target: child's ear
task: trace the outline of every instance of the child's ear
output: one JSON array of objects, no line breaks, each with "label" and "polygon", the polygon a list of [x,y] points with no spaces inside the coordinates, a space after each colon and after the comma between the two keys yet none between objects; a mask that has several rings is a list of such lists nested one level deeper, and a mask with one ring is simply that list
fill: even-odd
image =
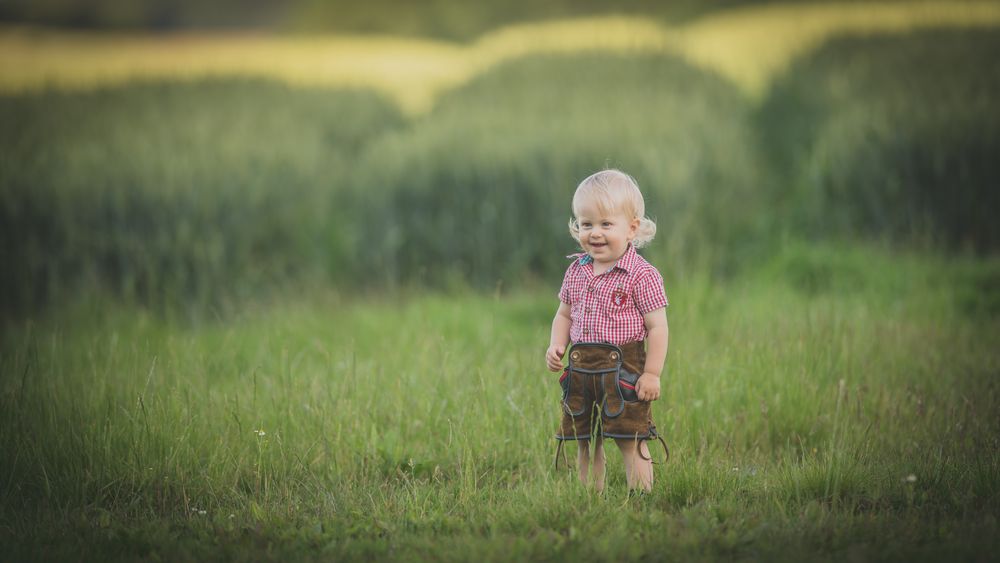
[{"label": "child's ear", "polygon": [[640,218],[636,218],[631,221],[630,226],[629,236],[630,240],[636,236],[641,222]]}]

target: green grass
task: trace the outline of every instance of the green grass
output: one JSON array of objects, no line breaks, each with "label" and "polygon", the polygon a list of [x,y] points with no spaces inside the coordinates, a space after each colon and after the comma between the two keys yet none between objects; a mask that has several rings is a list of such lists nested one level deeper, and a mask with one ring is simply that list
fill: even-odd
[{"label": "green grass", "polygon": [[295,88],[261,80],[208,80],[136,84],[89,93],[44,93],[0,96],[0,260],[9,265],[0,277],[0,312],[13,319],[71,299],[79,289],[103,291],[164,312],[184,308],[189,316],[229,314],[246,300],[313,283],[374,288],[527,287],[563,269],[552,257],[575,251],[566,229],[572,190],[585,175],[610,165],[634,174],[646,194],[648,213],[658,221],[659,239],[649,252],[681,271],[710,271],[723,279],[770,257],[780,240],[886,239],[900,247],[970,249],[989,257],[1000,237],[991,213],[996,206],[998,114],[991,105],[996,63],[980,54],[995,51],[996,32],[924,32],[900,37],[850,38],[835,42],[789,70],[759,107],[726,80],[667,55],[584,54],[524,57],[498,66],[443,96],[429,114],[409,120],[372,92]]},{"label": "green grass", "polygon": [[754,156],[749,104],[723,79],[687,65],[674,56],[631,56],[588,53],[570,56],[531,56],[496,68],[444,96],[431,114],[372,142],[358,169],[355,186],[364,195],[357,206],[368,220],[359,226],[364,242],[357,259],[363,276],[384,280],[387,285],[413,283],[442,287],[453,277],[490,290],[499,281],[518,286],[531,276],[562,274],[566,264],[550,258],[573,253],[579,247],[567,233],[575,185],[592,172],[610,166],[624,169],[636,178],[645,196],[647,213],[658,221],[659,256],[669,256],[675,264],[733,265],[759,225],[765,202],[752,195],[764,175]]},{"label": "green grass", "polygon": [[[608,493],[603,497],[581,490],[569,470],[552,470],[558,390],[541,359],[556,298],[553,292],[413,296],[378,302],[359,300],[350,292],[327,292],[250,309],[226,323],[177,324],[135,309],[86,300],[44,318],[8,325],[3,333],[0,426],[0,556],[5,559],[231,558],[236,559],[408,558],[512,560],[536,558],[715,560],[721,557],[781,559],[979,559],[997,549],[998,480],[996,315],[972,315],[962,305],[976,262],[894,256],[873,248],[831,248],[823,252],[792,244],[755,273],[721,286],[700,276],[672,276],[664,263],[670,297],[671,348],[662,400],[654,404],[654,417],[671,445],[672,460],[658,469],[652,496],[628,500],[619,455],[611,449]],[[782,281],[791,269],[809,275],[835,256],[867,268],[838,267],[827,286]]]},{"label": "green grass", "polygon": [[331,264],[345,253],[335,203],[369,137],[402,125],[402,118],[391,104],[369,92],[297,89],[269,81],[232,79],[173,83],[142,83],[84,94],[56,93],[0,96],[0,257],[9,267],[0,278],[0,311],[17,316],[72,297],[75,291],[101,289],[127,300],[161,308],[224,309],[228,299],[250,299],[290,280],[329,279]]},{"label": "green grass", "polygon": [[796,62],[776,83],[757,115],[756,130],[763,136],[762,153],[770,158],[789,209],[789,220],[799,232],[822,236],[847,233],[890,238],[900,242],[911,242],[927,236],[954,248],[967,248],[989,253],[1000,246],[1000,230],[993,216],[1000,203],[994,186],[1000,170],[993,155],[1000,151],[1000,115],[990,101],[1000,86],[1000,64],[986,54],[1000,48],[1000,31],[990,29],[957,31],[940,30],[900,36],[844,37],[831,41],[810,56]]},{"label": "green grass", "polygon": [[[997,551],[1000,498],[997,398],[1000,265],[995,255],[995,227],[964,213],[990,211],[996,170],[981,157],[996,146],[989,73],[957,62],[995,42],[994,34],[841,41],[819,52],[809,65],[794,67],[759,109],[721,79],[669,57],[593,55],[529,57],[502,65],[443,97],[431,113],[410,121],[371,93],[300,89],[259,81],[146,83],[86,94],[50,93],[0,97],[0,435],[0,560],[51,559],[569,559],[986,559]],[[647,255],[663,272],[671,302],[671,353],[655,417],[673,452],[648,498],[627,498],[620,457],[612,448],[607,495],[593,495],[552,464],[559,387],[541,362],[569,238],[565,231],[571,191],[579,178],[608,164],[636,174],[662,231]],[[980,253],[942,255],[937,236]],[[834,242],[848,237],[884,240],[884,245]]]},{"label": "green grass", "polygon": [[135,302],[159,308],[227,312],[277,286],[315,282],[359,282],[378,287],[519,286],[564,269],[550,257],[569,254],[577,247],[566,230],[573,187],[586,175],[609,164],[632,172],[647,192],[649,214],[660,221],[661,252],[681,267],[700,263],[733,266],[765,214],[753,212],[764,203],[750,194],[762,176],[753,154],[747,102],[725,81],[666,56],[632,57],[590,54],[564,57],[531,57],[500,67],[446,96],[430,115],[407,122],[384,101],[367,92],[291,88],[263,80],[139,84],[87,94],[53,93],[0,97],[0,219],[0,258],[16,266],[3,275],[0,308],[11,317],[34,311],[95,287]]}]

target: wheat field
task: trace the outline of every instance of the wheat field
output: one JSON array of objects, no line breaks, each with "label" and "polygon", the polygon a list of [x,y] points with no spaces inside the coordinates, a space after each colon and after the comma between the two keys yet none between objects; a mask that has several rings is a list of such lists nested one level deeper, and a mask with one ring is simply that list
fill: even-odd
[{"label": "wheat field", "polygon": [[544,53],[578,53],[584,51],[675,54],[726,78],[751,97],[760,98],[774,75],[831,37],[856,34],[898,33],[928,28],[994,27],[1000,24],[1000,6],[993,2],[927,2],[909,3],[828,3],[747,7],[709,15],[684,25],[668,26],[641,18],[595,17],[508,26],[486,34],[467,45],[437,40],[355,36],[280,36],[249,33],[174,33],[157,36],[114,33],[61,32],[17,27],[0,28],[0,90],[12,92],[49,87],[80,89],[124,83],[136,79],[181,78],[241,75],[276,78],[292,84],[371,88],[388,95],[410,116],[427,112],[441,93],[462,84],[504,61]]}]

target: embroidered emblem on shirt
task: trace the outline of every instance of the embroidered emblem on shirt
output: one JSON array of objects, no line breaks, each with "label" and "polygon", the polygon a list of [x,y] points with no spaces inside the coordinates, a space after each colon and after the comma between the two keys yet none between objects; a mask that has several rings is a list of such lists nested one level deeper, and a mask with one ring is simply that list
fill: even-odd
[{"label": "embroidered emblem on shirt", "polygon": [[588,254],[584,254],[579,260],[578,263],[581,265],[585,265],[593,261],[593,260],[592,256]]},{"label": "embroidered emblem on shirt", "polygon": [[621,306],[625,303],[626,299],[626,294],[623,290],[617,289],[612,293],[611,297],[611,301],[613,305],[617,306]]}]

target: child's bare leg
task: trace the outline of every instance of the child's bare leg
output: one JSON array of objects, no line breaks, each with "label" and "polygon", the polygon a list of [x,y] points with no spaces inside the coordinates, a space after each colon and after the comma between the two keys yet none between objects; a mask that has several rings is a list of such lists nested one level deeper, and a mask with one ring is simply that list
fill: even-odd
[{"label": "child's bare leg", "polygon": [[643,440],[638,443],[638,449],[642,456],[637,456],[637,461],[636,474],[638,483],[644,491],[651,492],[653,483],[653,468],[652,457],[649,450],[649,441]]},{"label": "child's bare leg", "polygon": [[603,439],[600,435],[595,438],[593,465],[593,477],[595,490],[598,492],[603,492],[605,483],[606,465],[606,460],[603,445]]},{"label": "child's bare leg", "polygon": [[[652,462],[646,441],[639,441],[632,439],[616,439],[616,443],[621,451],[624,459],[627,483],[630,490],[640,488],[647,492],[651,491],[653,480]],[[641,450],[642,456],[638,455]]]},{"label": "child's bare leg", "polygon": [[586,486],[588,483],[588,477],[590,462],[589,448],[590,440],[577,440],[578,452],[577,462],[578,470],[578,475],[581,483]]}]

